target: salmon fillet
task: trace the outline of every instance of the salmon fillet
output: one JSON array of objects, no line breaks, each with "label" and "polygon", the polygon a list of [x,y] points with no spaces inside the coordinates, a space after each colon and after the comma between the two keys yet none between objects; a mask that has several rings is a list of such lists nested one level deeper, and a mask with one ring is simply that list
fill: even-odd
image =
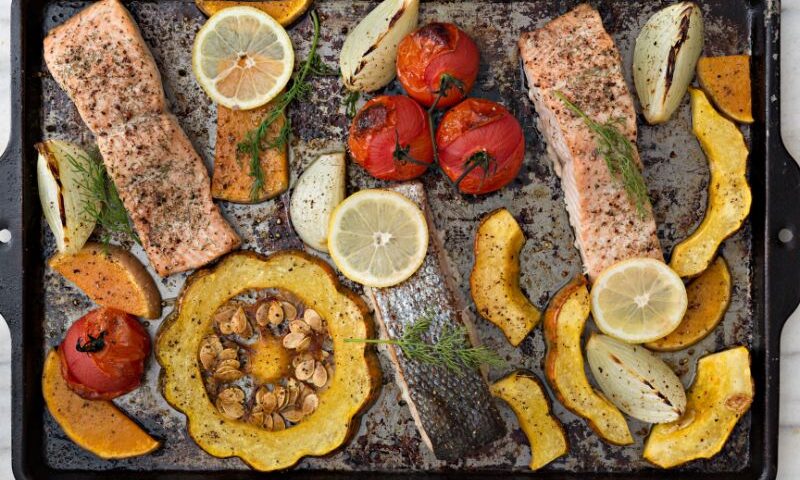
[{"label": "salmon fillet", "polygon": [[239,237],[212,202],[208,172],[174,116],[168,111],[160,75],[152,55],[131,15],[118,0],[102,0],[83,10],[47,35],[44,41],[45,61],[53,77],[72,99],[85,123],[95,135],[108,172],[116,187],[146,252],[157,272],[163,276],[199,267],[239,246]]},{"label": "salmon fillet", "polygon": [[[598,12],[587,4],[582,4],[566,14],[551,21],[542,28],[522,35],[518,43],[529,86],[529,95],[539,116],[539,127],[545,138],[565,195],[566,206],[586,272],[592,280],[604,269],[621,260],[636,257],[663,259],[650,204],[646,205],[647,214],[642,216],[628,196],[621,181],[613,177],[599,151],[594,135],[581,118],[568,109],[555,93],[560,92],[578,106],[591,118],[600,123],[616,119],[620,131],[635,145],[637,135],[636,116],[632,99],[623,76],[619,53],[612,39],[605,30]],[[642,167],[637,153],[636,162]]]},{"label": "salmon fillet", "polygon": [[[480,371],[464,370],[460,376],[444,367],[434,366],[410,359],[397,347],[389,345],[390,359],[395,369],[395,378],[408,405],[422,439],[438,459],[449,461],[461,460],[464,456],[486,447],[505,434],[505,427],[495,406],[485,380]],[[391,189],[404,195],[419,205],[426,214],[431,234],[429,250],[422,266],[412,277],[399,285],[388,288],[365,288],[366,292],[375,308],[375,315],[383,338],[400,339],[407,328],[424,315],[435,311],[430,330],[425,340],[435,342],[446,328],[466,327],[472,344],[478,340],[463,302],[457,294],[446,256],[429,215],[423,184],[414,182],[400,185]]]}]

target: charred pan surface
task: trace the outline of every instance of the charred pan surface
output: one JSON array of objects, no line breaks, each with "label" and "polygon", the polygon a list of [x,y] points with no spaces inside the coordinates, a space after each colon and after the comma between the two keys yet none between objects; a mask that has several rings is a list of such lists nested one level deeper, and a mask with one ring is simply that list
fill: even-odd
[{"label": "charred pan surface", "polygon": [[[521,32],[534,30],[579,4],[574,0],[563,2],[523,1],[431,1],[422,3],[420,25],[435,21],[453,21],[475,39],[483,60],[473,96],[498,100],[519,118],[526,136],[526,158],[518,179],[499,193],[478,198],[458,195],[440,176],[427,173],[423,178],[434,223],[439,227],[460,293],[468,296],[474,234],[482,216],[505,205],[517,219],[528,240],[521,251],[521,286],[538,308],[544,309],[549,297],[582,269],[565,209],[561,186],[548,158],[522,72],[516,42]],[[529,446],[509,408],[497,406],[508,433],[483,451],[449,464],[436,459],[422,441],[408,407],[394,379],[394,369],[386,349],[380,349],[385,385],[351,444],[328,458],[302,460],[297,469],[329,471],[433,472],[528,471]],[[687,100],[668,123],[655,128],[638,121],[639,148],[651,197],[660,241],[666,253],[700,223],[705,206],[708,177],[706,161],[691,133],[690,110]],[[196,32],[206,19],[189,0],[142,1],[134,0],[126,3],[152,52],[162,76],[168,104],[201,157],[211,166],[216,134],[216,111],[191,74],[191,45]],[[120,407],[137,419],[150,433],[164,440],[164,447],[153,455],[111,462],[99,460],[68,441],[49,415],[44,412],[46,462],[54,468],[68,470],[248,470],[240,460],[214,458],[200,450],[185,434],[185,418],[169,407],[157,391],[157,367],[150,365],[143,387],[118,400]],[[748,223],[743,230],[725,242],[724,253],[730,265],[733,284],[732,303],[721,325],[708,337],[688,350],[661,355],[689,385],[697,357],[734,344],[751,345],[753,332],[751,294],[751,235]],[[308,101],[289,109],[295,133],[290,166],[293,180],[314,160],[316,154],[343,149],[349,123],[341,103],[346,93],[335,78],[313,79],[315,89]],[[563,423],[572,448],[569,454],[548,465],[546,470],[588,472],[636,472],[653,468],[641,459],[641,446],[648,429],[640,422],[630,422],[636,443],[628,447],[608,447],[580,420],[554,400],[552,413]],[[220,208],[242,237],[243,247],[266,255],[278,249],[302,247],[290,230],[284,196],[253,207],[220,202]],[[59,138],[89,146],[94,140],[69,99],[42,65],[40,70],[28,72],[28,94],[42,92],[37,126],[42,139]],[[703,1],[707,56],[749,52],[748,13],[728,0]],[[672,0],[643,1],[595,0],[605,27],[619,48],[628,85],[634,39],[649,16]],[[49,268],[44,275],[45,346],[58,345],[68,325],[93,307],[86,297]],[[321,53],[327,64],[335,66],[346,31],[378,1],[316,0],[315,7],[322,17]],[[541,376],[545,345],[541,330],[536,328],[518,348],[511,348],[500,330],[479,318],[474,325],[483,343],[499,352],[515,368],[526,368]],[[696,462],[681,468],[688,471],[736,472],[749,464],[749,413],[738,424],[724,450],[711,460]],[[51,1],[43,14],[45,31],[63,22],[89,2]],[[299,59],[306,57],[311,37],[310,21],[303,19],[289,29]],[[182,273],[162,280],[159,285],[168,315],[185,277]],[[348,161],[348,190],[389,185],[367,177],[359,167]],[[53,239],[43,224],[42,264],[55,250]],[[490,370],[490,380],[501,378],[508,371]],[[128,245],[138,257],[147,260],[139,246]],[[396,82],[386,92],[400,93]],[[149,327],[153,334],[160,322],[154,320]]]}]

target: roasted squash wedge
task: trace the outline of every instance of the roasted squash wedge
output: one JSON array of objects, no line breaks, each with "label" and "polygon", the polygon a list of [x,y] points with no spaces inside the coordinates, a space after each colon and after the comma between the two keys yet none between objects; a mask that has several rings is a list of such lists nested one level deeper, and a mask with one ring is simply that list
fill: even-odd
[{"label": "roasted squash wedge", "polygon": [[663,468],[671,468],[699,458],[710,458],[718,453],[724,446],[735,425],[750,407],[754,394],[754,385],[750,370],[750,354],[746,347],[736,347],[721,352],[705,356],[698,361],[697,373],[693,384],[687,392],[688,401],[686,411],[683,416],[674,422],[654,426],[645,444],[643,455],[646,460]]},{"label": "roasted squash wedge", "polygon": [[528,439],[531,450],[531,460],[529,466],[532,470],[536,470],[546,465],[569,451],[569,445],[561,423],[550,413],[550,404],[547,394],[538,378],[531,372],[521,370],[512,373],[491,385],[491,393],[504,401],[511,407]]},{"label": "roasted squash wedge", "polygon": [[[260,152],[260,163],[263,174],[263,186],[253,195],[254,178],[251,174],[250,156],[238,150],[238,144],[246,139],[247,133],[257,127],[272,107],[272,102],[264,106],[251,110],[232,110],[218,105],[217,134],[211,191],[214,198],[237,203],[258,203],[275,197],[286,191],[289,185],[289,166],[286,146],[279,148],[266,148]],[[271,125],[266,136],[267,141],[276,138],[286,119],[282,116]]]},{"label": "roasted squash wedge", "polygon": [[58,253],[49,259],[48,264],[68,280],[75,284],[93,301],[99,305],[118,309],[136,316],[153,319],[161,317],[161,295],[153,279],[142,264],[128,251],[113,245],[103,245],[89,242],[75,254]]},{"label": "roasted squash wedge", "polygon": [[486,215],[479,225],[474,242],[475,261],[470,278],[471,295],[480,315],[500,328],[513,346],[518,346],[539,321],[542,313],[526,298],[520,287],[519,281],[520,275],[519,254],[525,242],[524,234],[516,221],[507,209],[498,209]]},{"label": "roasted squash wedge", "polygon": [[266,12],[282,25],[286,26],[291,24],[304,13],[313,2],[313,0],[263,0],[251,1],[217,0],[196,0],[195,2],[198,8],[205,14],[210,16],[225,8],[235,6],[250,6]]},{"label": "roasted squash wedge", "polygon": [[[174,313],[165,321],[156,338],[156,357],[162,367],[161,386],[164,397],[171,405],[186,415],[189,434],[202,449],[217,457],[237,456],[257,470],[270,471],[291,467],[303,457],[325,455],[343,445],[357,429],[357,417],[370,403],[377,393],[380,383],[380,370],[373,350],[363,343],[344,342],[349,338],[369,338],[373,336],[373,325],[366,306],[360,297],[340,285],[334,272],[324,261],[304,253],[295,251],[283,251],[268,257],[263,257],[251,252],[241,252],[230,254],[214,267],[197,272],[187,280]],[[209,398],[203,382],[198,355],[202,341],[212,329],[214,313],[232,298],[245,292],[263,289],[275,289],[288,292],[327,321],[328,331],[332,340],[335,369],[326,389],[319,394],[317,409],[300,423],[279,431],[269,431],[241,420],[234,420],[221,414]]]},{"label": "roasted squash wedge", "polygon": [[752,200],[751,192],[746,177],[748,151],[741,133],[735,124],[721,115],[712,107],[704,93],[697,89],[690,89],[693,121],[693,129],[708,159],[710,174],[707,211],[701,225],[688,238],[676,246],[672,253],[670,265],[681,277],[694,277],[703,272],[712,262],[721,243],[740,228],[749,214]]},{"label": "roasted squash wedge", "polygon": [[752,123],[750,61],[750,55],[732,55],[730,56],[708,57],[701,57],[697,64],[697,75],[699,84],[717,108],[725,115],[735,121],[743,123]]},{"label": "roasted squash wedge", "polygon": [[42,389],[45,402],[51,414],[69,438],[81,447],[104,459],[117,459],[141,456],[152,452],[160,446],[160,442],[149,435],[137,424],[116,407],[110,400],[86,400],[71,390],[62,375],[60,353],[54,349],[49,352],[45,361],[42,377]]},{"label": "roasted squash wedge", "polygon": [[545,359],[545,375],[556,396],[565,407],[577,415],[585,418],[602,439],[612,444],[625,445],[633,443],[633,438],[623,415],[614,405],[591,386],[585,374],[583,353],[581,346],[581,336],[590,313],[590,299],[585,278],[580,276],[560,290],[553,298],[545,313],[544,320],[544,331],[547,344],[547,351]]},{"label": "roasted squash wedge", "polygon": [[677,328],[665,337],[645,344],[648,349],[659,351],[676,351],[690,346],[700,341],[713,331],[723,318],[730,302],[732,285],[730,273],[727,264],[721,255],[698,277],[687,285],[688,307],[683,319]]}]

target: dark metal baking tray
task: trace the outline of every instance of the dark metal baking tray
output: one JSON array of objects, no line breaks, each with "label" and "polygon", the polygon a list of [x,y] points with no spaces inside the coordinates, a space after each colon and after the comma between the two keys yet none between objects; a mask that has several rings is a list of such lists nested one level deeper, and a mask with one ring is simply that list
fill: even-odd
[{"label": "dark metal baking tray", "polygon": [[[90,479],[99,478],[257,478],[239,459],[217,459],[201,451],[186,435],[182,416],[167,406],[156,389],[157,365],[151,362],[144,387],[120,400],[121,405],[166,444],[158,453],[136,459],[104,462],[78,448],[67,439],[44,408],[39,382],[45,349],[59,342],[67,325],[91,307],[87,299],[46,268],[44,261],[54,250],[52,237],[42,221],[36,185],[34,143],[44,138],[64,138],[87,144],[93,140],[71,104],[49,75],[42,59],[42,40],[47,31],[87,5],[87,1],[15,0],[12,6],[12,128],[9,147],[0,160],[0,229],[9,228],[13,240],[0,246],[0,310],[10,325],[13,349],[13,469],[18,478]],[[734,274],[734,301],[719,330],[690,350],[664,356],[689,384],[697,356],[739,343],[751,347],[757,396],[750,413],[739,423],[725,449],[712,460],[697,461],[674,471],[656,470],[641,460],[640,451],[646,425],[630,422],[637,442],[629,448],[604,445],[582,422],[555,402],[554,410],[567,427],[572,452],[534,475],[545,478],[678,478],[685,479],[774,478],[777,464],[779,339],[782,325],[800,300],[800,208],[800,172],[781,144],[779,124],[779,5],[777,1],[712,0],[701,2],[707,29],[706,54],[752,53],[754,125],[744,129],[751,148],[749,179],[754,193],[752,213],[743,230],[727,240],[723,250]],[[436,175],[424,176],[435,222],[444,235],[464,295],[472,258],[471,243],[478,217],[503,204],[518,218],[529,240],[522,253],[524,289],[536,304],[543,308],[551,294],[580,269],[559,186],[541,141],[518,63],[515,41],[520,32],[533,28],[577,5],[578,1],[439,1],[422,2],[422,22],[437,19],[455,21],[475,38],[482,52],[482,67],[474,95],[501,100],[522,121],[528,145],[525,167],[517,180],[501,193],[479,198],[458,196]],[[457,464],[438,463],[421,443],[393,381],[391,369],[385,368],[385,382],[380,398],[362,420],[361,428],[352,443],[328,458],[305,460],[284,475],[300,478],[500,476],[526,477],[527,442],[507,409],[502,411],[510,429],[507,437]],[[639,147],[644,161],[662,244],[667,252],[697,225],[704,211],[708,178],[706,162],[690,130],[688,101],[684,103],[672,122],[652,128],[640,121]],[[159,64],[171,106],[202,156],[213,158],[214,109],[192,78],[189,60],[193,34],[205,19],[190,0],[141,1],[127,2]],[[336,79],[320,79],[312,99],[291,111],[296,130],[292,168],[295,176],[315,153],[343,143],[347,122],[340,104],[342,93]],[[284,199],[253,207],[222,204],[223,210],[244,237],[246,247],[266,254],[293,242],[286,229]],[[592,0],[619,46],[629,72],[632,42],[645,19],[669,1]],[[314,5],[323,18],[323,58],[332,65],[348,27],[377,2],[322,0]],[[495,328],[479,320],[481,339],[507,357],[511,364],[540,372],[545,343],[539,328],[517,349],[510,348]],[[304,17],[289,30],[302,58],[308,46],[309,24]],[[352,165],[349,170],[351,188],[381,185]],[[178,275],[161,282],[165,298],[172,298],[186,276]],[[796,234],[788,243],[777,240],[782,228]]]}]

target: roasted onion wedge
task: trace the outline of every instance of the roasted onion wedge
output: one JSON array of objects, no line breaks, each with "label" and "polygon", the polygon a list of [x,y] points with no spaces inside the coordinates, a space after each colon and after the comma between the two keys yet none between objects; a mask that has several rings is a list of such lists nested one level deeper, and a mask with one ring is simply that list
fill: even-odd
[{"label": "roasted onion wedge", "polygon": [[585,278],[581,276],[562,288],[551,301],[545,313],[544,324],[544,331],[547,344],[547,353],[545,359],[545,375],[560,402],[568,409],[577,415],[585,418],[602,439],[615,445],[627,445],[633,443],[633,438],[623,415],[611,402],[592,388],[584,372],[584,363],[581,345],[581,336],[590,312],[590,300]]},{"label": "roasted onion wedge", "polygon": [[336,206],[344,200],[346,187],[346,167],[345,154],[342,152],[323,154],[313,162],[301,175],[295,187],[291,198],[290,215],[293,227],[304,243],[310,247],[327,253],[328,227],[331,215]]},{"label": "roasted onion wedge", "polygon": [[419,0],[385,0],[379,4],[347,35],[340,54],[340,68],[343,81],[347,88],[354,91],[371,92],[383,87],[395,77],[397,49],[400,41],[416,27],[418,19]]}]

